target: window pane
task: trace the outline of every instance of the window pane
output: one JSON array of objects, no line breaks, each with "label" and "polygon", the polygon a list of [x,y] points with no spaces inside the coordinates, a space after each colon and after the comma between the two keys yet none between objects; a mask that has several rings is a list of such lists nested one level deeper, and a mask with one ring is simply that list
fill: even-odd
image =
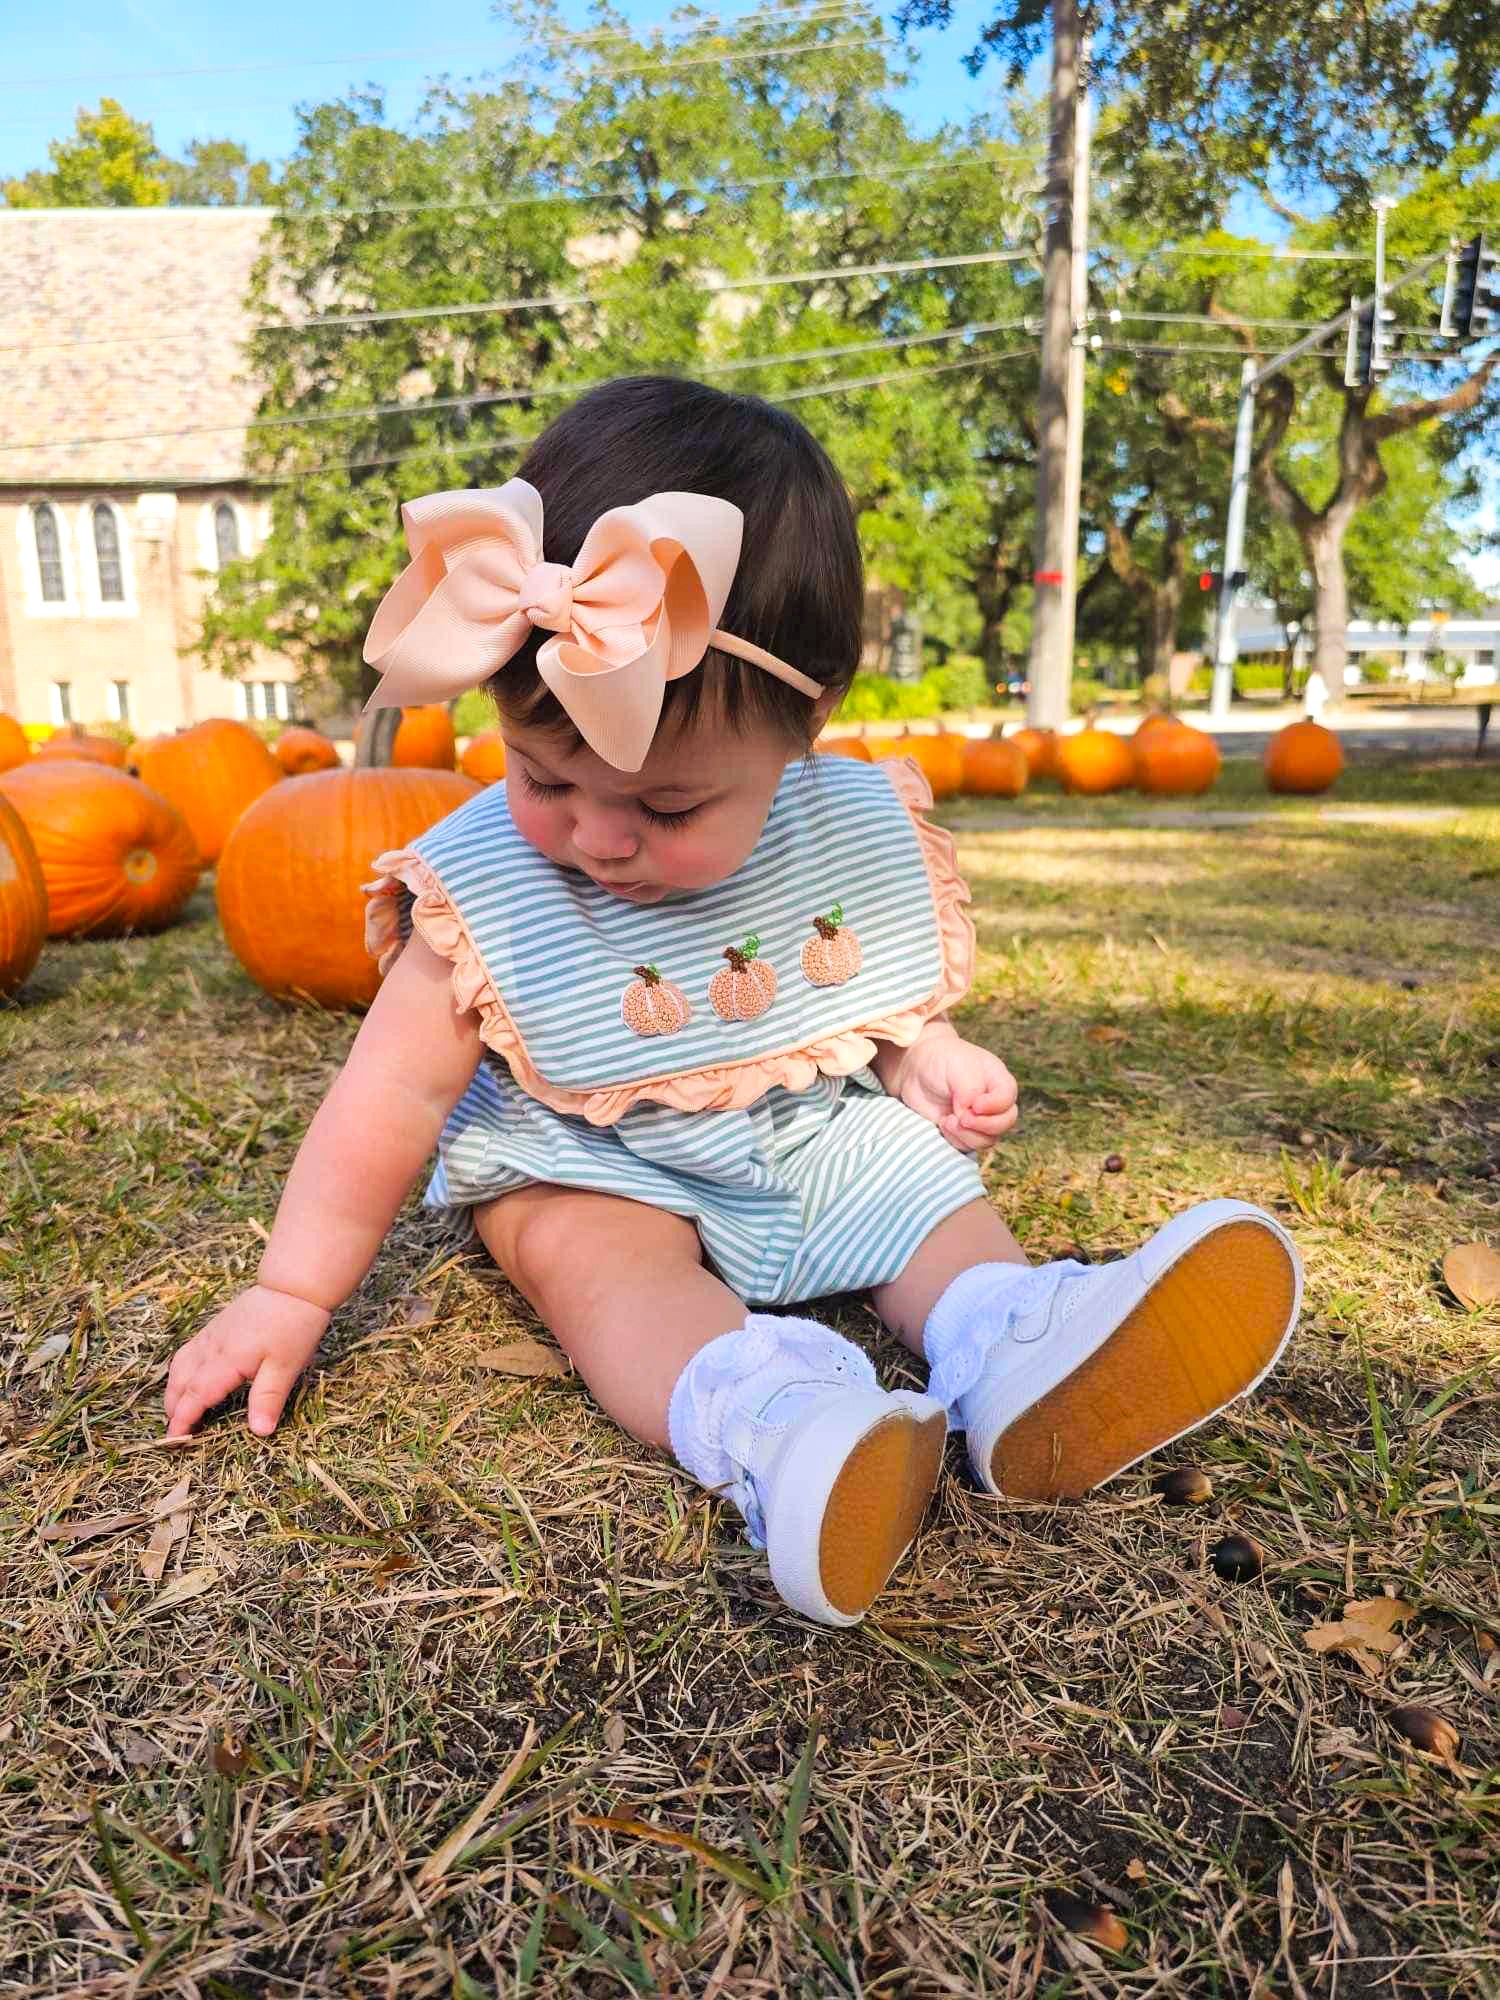
[{"label": "window pane", "polygon": [[225,564],[238,558],[241,552],[237,517],[233,508],[227,502],[219,502],[215,508],[214,523],[218,565],[222,568]]},{"label": "window pane", "polygon": [[123,601],[124,595],[118,528],[113,509],[107,503],[96,503],[93,509],[93,530],[101,601]]},{"label": "window pane", "polygon": [[34,534],[43,601],[63,602],[66,595],[58,523],[55,509],[44,501],[33,508]]},{"label": "window pane", "polygon": [[129,687],[128,682],[118,680],[111,683],[113,698],[114,720],[127,725],[131,722],[130,710]]},{"label": "window pane", "polygon": [[52,687],[53,722],[60,725],[70,724],[74,720],[71,696],[71,684],[64,682],[53,682]]}]

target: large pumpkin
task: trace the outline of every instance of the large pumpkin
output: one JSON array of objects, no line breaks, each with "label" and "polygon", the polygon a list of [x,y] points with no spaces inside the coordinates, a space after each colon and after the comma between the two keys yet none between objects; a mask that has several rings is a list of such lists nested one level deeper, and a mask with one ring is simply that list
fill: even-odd
[{"label": "large pumpkin", "polygon": [[361,768],[316,773],[268,791],[242,816],[225,845],[217,875],[218,908],[229,946],[252,979],[279,998],[306,997],[328,1007],[368,1006],[379,986],[379,974],[364,945],[365,884],[371,879],[373,859],[388,849],[403,847],[480,790],[475,781],[451,772]]},{"label": "large pumpkin", "polygon": [[11,769],[29,761],[32,754],[31,744],[18,722],[8,715],[0,714],[0,771]]},{"label": "large pumpkin", "polygon": [[1168,717],[1162,724],[1146,733],[1145,723],[1136,733],[1132,743],[1136,786],[1145,793],[1161,795],[1196,795],[1208,789],[1219,775],[1222,759],[1215,740],[1205,732]]},{"label": "large pumpkin", "polygon": [[120,769],[126,768],[127,746],[111,738],[92,735],[78,729],[64,729],[53,732],[52,736],[36,746],[35,756],[40,759],[62,758],[95,762]]},{"label": "large pumpkin", "polygon": [[1057,748],[1058,774],[1066,790],[1073,793],[1104,794],[1129,786],[1134,778],[1135,760],[1128,740],[1109,732],[1090,726],[1078,732],[1060,737]]},{"label": "large pumpkin", "polygon": [[201,872],[197,849],[183,817],[168,801],[126,772],[83,761],[38,760],[0,776],[0,789],[22,819],[34,845],[46,885],[50,936],[107,936],[158,929],[172,921],[192,893]]},{"label": "large pumpkin", "polygon": [[454,770],[456,758],[456,739],[451,714],[445,705],[403,708],[401,721],[397,729],[391,754],[391,763],[397,767]]},{"label": "large pumpkin", "polygon": [[860,737],[825,737],[817,738],[813,746],[814,752],[869,762],[873,761],[869,745]]},{"label": "large pumpkin", "polygon": [[1337,735],[1317,722],[1307,719],[1285,726],[1271,740],[1264,755],[1264,769],[1268,789],[1278,793],[1312,794],[1326,790],[1341,773],[1345,761]]},{"label": "large pumpkin", "polygon": [[460,768],[464,774],[484,785],[504,780],[506,773],[506,747],[502,732],[496,728],[479,733],[471,738],[461,755]]},{"label": "large pumpkin", "polygon": [[1030,775],[1029,763],[1023,751],[1009,738],[970,739],[963,750],[963,790],[971,795],[1008,798],[1018,797],[1026,788]]},{"label": "large pumpkin", "polygon": [[246,725],[227,719],[211,719],[147,745],[138,759],[140,779],[176,806],[186,820],[205,864],[216,865],[230,831],[247,808],[279,779],[282,771],[262,740]]},{"label": "large pumpkin", "polygon": [[340,761],[335,745],[318,731],[305,726],[293,725],[282,731],[273,748],[273,755],[282,772],[288,775],[302,775],[338,767]]},{"label": "large pumpkin", "polygon": [[14,806],[0,795],[0,995],[9,995],[22,986],[34,967],[47,934],[48,910],[45,883],[32,839]]},{"label": "large pumpkin", "polygon": [[935,800],[953,796],[961,790],[963,775],[963,753],[967,738],[944,731],[940,734],[904,734],[898,737],[877,739],[870,743],[872,759],[877,761],[890,756],[907,756],[916,761],[927,779]]},{"label": "large pumpkin", "polygon": [[1058,736],[1054,730],[1023,727],[1004,738],[1021,750],[1027,761],[1032,778],[1057,775],[1057,752]]},{"label": "large pumpkin", "polygon": [[147,737],[137,738],[127,749],[124,768],[133,776],[140,777],[142,759],[160,743],[170,740],[172,732]]}]

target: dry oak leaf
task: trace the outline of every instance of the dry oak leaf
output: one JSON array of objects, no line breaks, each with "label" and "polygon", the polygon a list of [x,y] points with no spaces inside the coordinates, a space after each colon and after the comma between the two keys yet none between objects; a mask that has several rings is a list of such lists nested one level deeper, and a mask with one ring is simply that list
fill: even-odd
[{"label": "dry oak leaf", "polygon": [[1345,1603],[1342,1620],[1314,1625],[1302,1635],[1307,1648],[1318,1653],[1367,1650],[1387,1654],[1396,1651],[1402,1642],[1395,1629],[1415,1615],[1414,1607],[1400,1598],[1382,1596]]},{"label": "dry oak leaf", "polygon": [[220,1580],[219,1572],[212,1567],[204,1566],[187,1571],[173,1578],[146,1609],[144,1615],[150,1615],[186,1602],[213,1588]]},{"label": "dry oak leaf", "polygon": [[569,1366],[565,1357],[558,1351],[533,1340],[523,1339],[478,1350],[473,1357],[476,1365],[505,1374],[522,1377],[562,1377],[568,1374]]},{"label": "dry oak leaf", "polygon": [[1475,1310],[1500,1300],[1500,1254],[1481,1242],[1456,1245],[1447,1252],[1442,1265],[1443,1276],[1450,1290],[1466,1309]]}]

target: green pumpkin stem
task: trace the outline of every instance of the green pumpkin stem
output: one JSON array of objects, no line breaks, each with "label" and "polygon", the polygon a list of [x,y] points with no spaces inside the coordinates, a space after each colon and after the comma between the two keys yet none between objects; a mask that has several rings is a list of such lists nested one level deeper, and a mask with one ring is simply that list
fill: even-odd
[{"label": "green pumpkin stem", "polygon": [[837,902],[826,916],[818,916],[813,919],[815,929],[824,940],[828,941],[835,937],[842,923],[843,915],[842,905]]},{"label": "green pumpkin stem", "polygon": [[633,968],[636,976],[643,980],[649,987],[661,983],[661,975],[659,969],[653,964],[643,964]]}]

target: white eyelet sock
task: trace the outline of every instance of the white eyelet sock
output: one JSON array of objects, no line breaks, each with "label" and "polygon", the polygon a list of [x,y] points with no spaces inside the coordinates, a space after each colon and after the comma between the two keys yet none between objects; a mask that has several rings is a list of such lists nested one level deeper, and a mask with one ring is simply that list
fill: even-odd
[{"label": "white eyelet sock", "polygon": [[686,1365],[671,1394],[668,1424],[673,1454],[695,1480],[732,1500],[743,1515],[751,1544],[767,1551],[773,1581],[788,1606],[820,1622],[843,1626],[857,1623],[909,1546],[937,1480],[946,1428],[942,1406],[929,1396],[880,1390],[869,1356],[834,1331],[810,1320],[751,1313],[743,1326],[708,1343]]},{"label": "white eyelet sock", "polygon": [[1197,1204],[1169,1222],[1130,1257],[1097,1267],[1066,1260],[1033,1267],[1001,1263],[978,1265],[954,1279],[933,1308],[924,1331],[932,1394],[966,1435],[971,1466],[987,1491],[1036,1500],[1077,1496],[1209,1420],[1269,1374],[1291,1334],[1301,1300],[1301,1264],[1291,1238],[1272,1217],[1242,1201],[1216,1200]]}]

